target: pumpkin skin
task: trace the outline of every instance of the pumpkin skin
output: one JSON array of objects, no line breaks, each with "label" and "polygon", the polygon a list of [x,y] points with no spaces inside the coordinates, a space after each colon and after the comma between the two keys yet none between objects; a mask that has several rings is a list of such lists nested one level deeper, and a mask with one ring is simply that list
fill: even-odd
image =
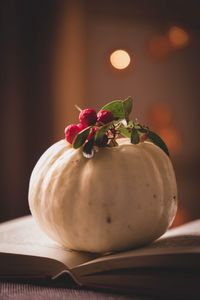
[{"label": "pumpkin skin", "polygon": [[172,222],[175,216],[177,208],[177,189],[174,171],[170,159],[160,148],[149,142],[140,143],[136,145],[130,144],[129,139],[118,139],[119,146],[111,148],[106,147],[99,150],[92,159],[84,158],[80,149],[75,150],[64,140],[59,141],[49,148],[40,158],[32,172],[29,188],[29,205],[32,214],[42,229],[53,239],[65,247],[76,250],[96,252],[119,251],[146,244],[156,239],[164,233]]}]

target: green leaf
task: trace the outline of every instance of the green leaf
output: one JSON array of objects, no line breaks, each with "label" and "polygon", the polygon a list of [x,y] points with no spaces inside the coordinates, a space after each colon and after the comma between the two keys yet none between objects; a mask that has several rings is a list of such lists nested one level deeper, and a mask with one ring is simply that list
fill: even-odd
[{"label": "green leaf", "polygon": [[86,128],[85,129],[78,133],[73,142],[73,148],[77,149],[78,148],[82,146],[86,140],[92,126],[90,126]]},{"label": "green leaf", "polygon": [[131,143],[134,144],[138,144],[140,142],[140,138],[138,132],[134,127],[131,132]]},{"label": "green leaf", "polygon": [[148,137],[153,143],[159,147],[169,156],[169,151],[165,143],[155,132],[149,131],[148,133]]},{"label": "green leaf", "polygon": [[125,115],[123,101],[121,100],[117,100],[110,102],[104,106],[102,107],[102,111],[103,109],[111,111],[113,113],[114,119],[118,119],[117,120],[121,119],[125,119]]},{"label": "green leaf", "polygon": [[132,98],[131,97],[127,97],[129,98],[125,99],[123,102],[122,101],[124,110],[125,118],[128,124],[129,119],[129,116],[132,110],[133,102]]},{"label": "green leaf", "polygon": [[131,132],[128,128],[124,127],[119,127],[118,130],[120,133],[120,134],[124,136],[124,137],[131,138]]},{"label": "green leaf", "polygon": [[113,122],[110,123],[100,127],[100,129],[96,131],[95,138],[95,142],[99,143],[97,142],[100,141],[106,132],[113,123]]},{"label": "green leaf", "polygon": [[94,155],[94,148],[93,150],[94,142],[94,138],[91,138],[83,147],[83,156],[87,158],[92,158]]}]

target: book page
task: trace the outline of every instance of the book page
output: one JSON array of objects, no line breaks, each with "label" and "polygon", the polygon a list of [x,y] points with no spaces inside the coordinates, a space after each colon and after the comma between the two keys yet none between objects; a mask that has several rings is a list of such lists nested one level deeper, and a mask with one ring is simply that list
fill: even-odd
[{"label": "book page", "polygon": [[57,260],[65,265],[68,269],[74,268],[73,267],[83,263],[96,257],[96,255],[80,252],[73,251],[65,248],[61,246],[52,240],[42,232],[31,216],[28,216],[20,218],[0,224],[0,256],[2,252],[3,253],[19,254],[35,256],[48,258]]},{"label": "book page", "polygon": [[[92,261],[84,263],[79,269],[80,273],[83,275],[88,274],[94,272],[100,272],[113,269],[121,268],[140,267],[144,267],[148,266],[155,267],[167,265],[172,267],[176,265],[179,266],[182,264],[184,264],[188,266],[197,265],[196,261],[197,255],[199,259],[200,251],[200,220],[196,220],[186,224],[173,229],[168,230],[164,235],[149,245],[123,252],[111,254],[97,258]],[[75,269],[76,272],[76,266]]]},{"label": "book page", "polygon": [[[95,254],[72,251],[64,248],[46,236],[39,228],[31,216],[21,218],[7,222],[0,225],[0,259],[1,257],[1,252],[4,253],[27,255],[52,259],[56,260],[64,264],[66,268],[71,269],[76,276],[80,276],[100,271],[102,271],[122,268],[154,266],[162,266],[164,260],[164,264],[184,264],[187,262],[184,256],[179,255],[182,254],[193,254],[194,260],[193,263],[196,264],[196,257],[194,254],[200,254],[200,220],[198,220],[170,230],[157,240],[149,245],[127,251],[101,256]],[[191,265],[191,257],[189,261]],[[171,255],[175,258],[173,260]]]}]

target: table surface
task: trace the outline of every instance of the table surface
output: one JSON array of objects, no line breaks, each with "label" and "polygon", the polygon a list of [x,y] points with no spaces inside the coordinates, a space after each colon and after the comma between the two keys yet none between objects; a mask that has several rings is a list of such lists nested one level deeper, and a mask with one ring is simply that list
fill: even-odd
[{"label": "table surface", "polygon": [[44,299],[49,300],[47,299],[58,300],[73,300],[71,299],[82,300],[88,299],[95,300],[95,299],[102,300],[106,299],[113,300],[111,299],[122,300],[126,300],[130,299],[137,300],[153,300],[152,298],[133,295],[125,295],[113,293],[99,291],[95,291],[76,289],[71,288],[43,286],[38,285],[29,283],[24,283],[12,282],[0,281],[0,299],[3,300],[13,299],[22,300],[39,300]]}]

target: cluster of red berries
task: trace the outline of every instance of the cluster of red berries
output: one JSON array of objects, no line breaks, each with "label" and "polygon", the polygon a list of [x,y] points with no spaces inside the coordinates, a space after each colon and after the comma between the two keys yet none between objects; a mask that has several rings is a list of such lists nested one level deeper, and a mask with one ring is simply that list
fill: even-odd
[{"label": "cluster of red berries", "polygon": [[[97,114],[94,109],[88,108],[83,110],[82,110],[79,115],[79,124],[74,124],[68,125],[65,129],[65,139],[71,144],[72,144],[77,134],[81,131],[89,126],[94,126],[96,127],[92,127],[91,131],[88,136],[86,140],[90,140],[94,135],[99,128],[103,125],[113,121],[114,118],[112,112],[111,112],[107,110],[100,110]],[[108,141],[108,137],[105,135],[102,140],[98,146],[104,146],[106,145]]]}]

